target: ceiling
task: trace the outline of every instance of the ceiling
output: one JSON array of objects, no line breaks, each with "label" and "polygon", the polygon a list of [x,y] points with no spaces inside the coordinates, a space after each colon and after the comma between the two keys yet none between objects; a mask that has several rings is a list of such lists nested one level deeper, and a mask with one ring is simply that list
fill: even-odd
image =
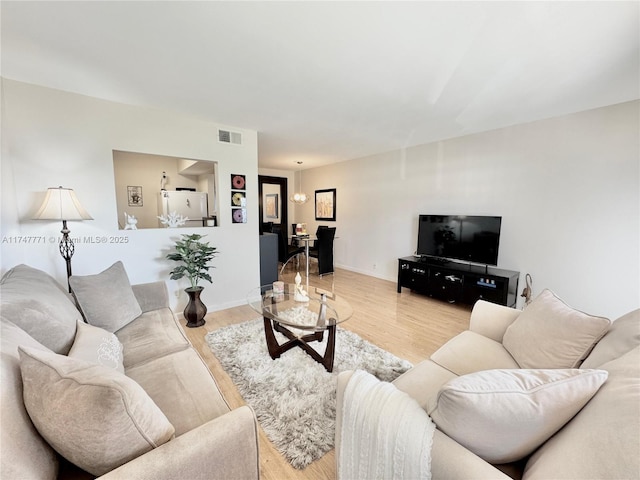
[{"label": "ceiling", "polygon": [[177,111],[227,125],[259,131],[259,167],[298,170],[297,160],[306,168],[622,102],[640,98],[640,2],[461,2],[329,1],[271,2],[107,1],[57,2],[1,1],[2,77],[110,100]]}]

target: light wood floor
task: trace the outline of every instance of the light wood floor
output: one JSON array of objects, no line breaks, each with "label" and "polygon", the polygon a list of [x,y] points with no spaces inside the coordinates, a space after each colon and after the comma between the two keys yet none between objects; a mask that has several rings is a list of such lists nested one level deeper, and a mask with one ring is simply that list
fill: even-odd
[{"label": "light wood floor", "polygon": [[[415,364],[428,357],[450,338],[469,327],[470,306],[453,305],[414,293],[406,288],[398,295],[396,283],[378,279],[337,268],[336,274],[321,278],[311,275],[310,283],[333,291],[348,300],[354,311],[353,317],[339,326],[354,332],[374,344]],[[204,340],[206,333],[227,325],[238,323],[257,318],[257,314],[248,305],[210,313],[206,317],[206,325],[198,328],[184,328],[188,337],[208,365],[229,405],[234,408],[245,404],[232,381],[222,368]],[[295,470],[278,452],[260,428],[260,454],[261,478],[265,480],[304,479],[326,480],[335,478],[335,460],[333,450],[303,470]],[[294,271],[284,274],[283,280],[293,282]]]}]

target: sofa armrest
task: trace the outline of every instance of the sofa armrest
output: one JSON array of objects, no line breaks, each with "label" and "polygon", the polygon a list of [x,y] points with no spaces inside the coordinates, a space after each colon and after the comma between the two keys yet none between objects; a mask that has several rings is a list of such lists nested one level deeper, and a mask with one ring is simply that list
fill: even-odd
[{"label": "sofa armrest", "polygon": [[247,406],[242,406],[202,425],[136,458],[99,478],[105,480],[128,480],[133,479],[140,480],[209,479],[260,479],[259,455],[257,423],[253,410]]},{"label": "sofa armrest", "polygon": [[506,330],[515,320],[520,315],[521,311],[516,309],[496,304],[482,300],[480,300],[475,303],[471,313],[469,330],[501,343]]},{"label": "sofa armrest", "polygon": [[334,446],[336,466],[338,465],[341,439],[342,419],[342,408],[344,396],[344,392],[349,381],[353,375],[354,371],[352,370],[348,370],[339,373],[337,379],[337,386],[336,395],[337,399],[336,408],[335,437]]},{"label": "sofa armrest", "polygon": [[435,430],[431,455],[431,472],[433,480],[511,480],[511,478],[458,443],[439,430]]},{"label": "sofa armrest", "polygon": [[170,308],[168,290],[165,281],[159,281],[150,283],[132,285],[133,292],[140,306],[143,313],[146,312],[163,308]]},{"label": "sofa armrest", "polygon": [[[508,476],[470,451],[440,431],[436,429],[434,434],[431,455],[431,478],[436,480],[512,480]],[[338,374],[337,384],[335,459],[337,468],[339,461],[340,444],[341,440],[340,436],[342,425],[342,406],[344,398],[344,391],[354,372],[350,371],[344,371]]]}]

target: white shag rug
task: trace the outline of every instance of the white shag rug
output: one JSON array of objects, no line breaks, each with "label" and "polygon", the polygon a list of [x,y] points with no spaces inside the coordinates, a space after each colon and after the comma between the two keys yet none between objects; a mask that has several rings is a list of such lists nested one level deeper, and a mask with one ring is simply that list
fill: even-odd
[{"label": "white shag rug", "polygon": [[[263,430],[281,453],[295,468],[302,469],[332,449],[334,445],[336,408],[336,389],[338,372],[349,370],[365,370],[383,381],[391,381],[410,368],[411,364],[364,340],[356,334],[338,327],[336,337],[335,359],[333,373],[328,372],[300,348],[296,347],[282,354],[280,358],[272,360],[267,351],[262,317],[254,320],[222,328],[207,334],[206,341],[233,381],[244,399],[254,410]],[[313,342],[309,344],[322,355],[326,347],[327,332],[322,343]],[[285,336],[275,332],[279,343],[286,342]]]}]

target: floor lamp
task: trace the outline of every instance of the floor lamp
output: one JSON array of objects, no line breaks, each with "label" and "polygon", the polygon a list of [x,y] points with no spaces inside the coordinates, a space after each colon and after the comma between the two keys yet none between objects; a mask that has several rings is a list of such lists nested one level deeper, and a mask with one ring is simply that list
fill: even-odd
[{"label": "floor lamp", "polygon": [[[71,257],[73,256],[75,247],[73,242],[69,235],[70,231],[67,226],[67,221],[80,220],[91,220],[93,219],[81,205],[73,189],[60,187],[48,188],[45,198],[40,208],[33,218],[39,220],[61,220],[63,227],[61,231],[63,235],[59,244],[59,251],[66,262],[67,274],[67,280],[71,275]],[[72,291],[68,282],[69,291]]]}]

